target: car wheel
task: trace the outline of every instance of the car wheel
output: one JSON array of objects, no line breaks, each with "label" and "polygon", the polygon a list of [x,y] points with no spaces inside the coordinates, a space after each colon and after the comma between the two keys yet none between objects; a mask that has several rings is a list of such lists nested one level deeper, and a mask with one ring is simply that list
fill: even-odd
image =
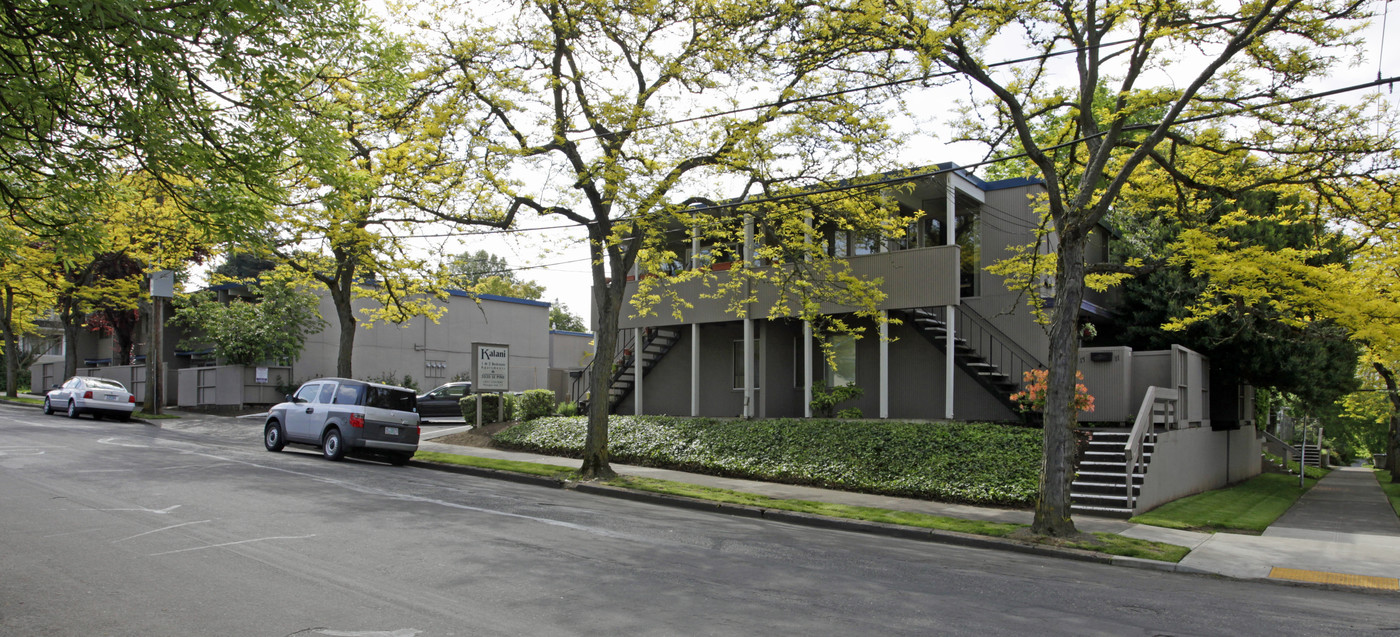
[{"label": "car wheel", "polygon": [[44,400],[43,409],[43,413],[46,415],[51,415],[55,413],[55,411],[52,406],[50,402],[49,397],[46,396]]},{"label": "car wheel", "polygon": [[67,417],[75,419],[79,417],[79,413],[76,407],[75,401],[71,400],[68,401],[67,412]]},{"label": "car wheel", "polygon": [[277,452],[282,450],[285,446],[284,436],[279,423],[275,421],[268,423],[265,429],[264,441],[266,449],[271,452]]},{"label": "car wheel", "polygon": [[402,466],[408,463],[414,454],[412,453],[395,453],[389,455],[388,460],[394,466]]},{"label": "car wheel", "polygon": [[324,435],[322,443],[322,449],[324,457],[329,460],[338,461],[344,458],[345,454],[341,432],[336,428],[332,427]]}]

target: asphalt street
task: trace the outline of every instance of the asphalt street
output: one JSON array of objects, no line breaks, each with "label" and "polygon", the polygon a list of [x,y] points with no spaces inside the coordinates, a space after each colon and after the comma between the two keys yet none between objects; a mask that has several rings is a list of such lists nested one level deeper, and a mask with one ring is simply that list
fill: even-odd
[{"label": "asphalt street", "polygon": [[268,453],[260,445],[260,421],[163,423],[164,427],[42,416],[37,410],[0,405],[0,635],[325,635],[329,636],[550,635],[956,634],[1175,635],[1397,634],[1400,610],[1394,595],[1280,586],[1126,568],[870,536],[683,510],[441,472],[362,461],[328,462],[310,449]]}]

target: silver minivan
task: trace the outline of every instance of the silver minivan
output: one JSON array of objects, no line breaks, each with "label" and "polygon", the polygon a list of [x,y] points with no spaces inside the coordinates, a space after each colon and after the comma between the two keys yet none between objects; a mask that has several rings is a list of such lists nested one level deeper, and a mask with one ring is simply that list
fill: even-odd
[{"label": "silver minivan", "polygon": [[270,410],[265,426],[264,440],[267,451],[281,451],[288,442],[319,447],[327,459],[339,460],[347,455],[381,457],[398,466],[406,463],[416,452],[420,434],[415,391],[406,388],[343,378],[323,378],[306,382],[293,394]]}]

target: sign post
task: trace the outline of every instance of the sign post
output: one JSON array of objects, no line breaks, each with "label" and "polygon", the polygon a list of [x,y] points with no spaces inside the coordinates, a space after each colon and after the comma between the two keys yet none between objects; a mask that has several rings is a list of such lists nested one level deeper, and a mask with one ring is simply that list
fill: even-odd
[{"label": "sign post", "polygon": [[476,427],[482,426],[482,403],[484,399],[483,393],[499,392],[498,417],[504,417],[504,392],[509,391],[509,345],[501,344],[473,342],[471,348],[473,353],[472,374],[472,391],[478,395],[476,402]]},{"label": "sign post", "polygon": [[145,394],[144,407],[150,414],[157,415],[162,413],[162,404],[161,379],[164,374],[161,358],[164,347],[163,341],[163,307],[165,300],[174,297],[175,272],[168,270],[153,271],[149,276],[149,287],[152,305],[152,313],[150,319],[151,331],[147,349],[147,386]]}]

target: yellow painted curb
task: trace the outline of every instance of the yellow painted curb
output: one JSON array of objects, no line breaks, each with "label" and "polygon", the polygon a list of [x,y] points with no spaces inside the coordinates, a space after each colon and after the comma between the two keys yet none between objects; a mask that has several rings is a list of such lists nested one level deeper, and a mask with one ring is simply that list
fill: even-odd
[{"label": "yellow painted curb", "polygon": [[1312,583],[1329,584],[1389,590],[1400,590],[1400,579],[1387,577],[1357,575],[1275,567],[1271,571],[1269,577],[1273,578]]}]

